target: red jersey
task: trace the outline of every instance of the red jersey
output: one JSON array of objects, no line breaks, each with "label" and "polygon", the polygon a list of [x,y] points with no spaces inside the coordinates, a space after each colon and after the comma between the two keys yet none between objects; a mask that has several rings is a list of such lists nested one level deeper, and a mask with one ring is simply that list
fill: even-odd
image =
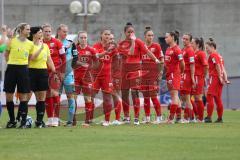
[{"label": "red jersey", "polygon": [[[161,47],[158,43],[153,43],[149,46],[147,46],[150,51],[154,54],[157,59],[159,59],[163,58],[164,55],[163,55]],[[156,63],[155,61],[150,58],[146,52],[144,53],[142,53],[142,60],[143,64],[145,62],[152,62]]]},{"label": "red jersey", "polygon": [[195,75],[199,76],[203,76],[204,74],[204,66],[207,66],[208,64],[206,55],[204,51],[199,50],[199,52],[198,50],[195,54]]},{"label": "red jersey", "polygon": [[190,65],[195,63],[194,56],[195,58],[194,53],[194,51],[192,47],[190,46],[188,46],[182,49],[183,58],[185,63],[185,73],[188,72],[189,74],[190,70]]},{"label": "red jersey", "polygon": [[74,74],[76,75],[75,78],[79,77],[80,76],[84,76],[86,72],[87,71],[91,72],[93,63],[93,60],[95,56],[96,52],[94,49],[89,46],[87,46],[87,47],[83,49],[79,46],[77,46],[78,56],[78,61],[82,63],[86,64],[86,66],[79,66],[78,68],[74,69]]},{"label": "red jersey", "polygon": [[126,63],[139,63],[141,60],[141,53],[147,53],[147,51],[148,51],[146,46],[142,40],[138,39],[136,39],[135,42],[134,54],[133,55],[129,55],[130,50],[132,43],[130,40],[124,40],[119,43],[118,51],[122,54],[125,54],[127,56]]},{"label": "red jersey", "polygon": [[183,60],[183,57],[182,52],[178,45],[177,45],[173,47],[168,47],[166,51],[165,58],[166,75],[167,76],[168,76],[172,73],[179,73],[180,75],[180,71],[179,62]]},{"label": "red jersey", "polygon": [[62,44],[62,42],[57,39],[52,37],[50,41],[42,41],[47,44],[50,50],[50,54],[53,62],[56,68],[62,67],[64,67],[60,65],[65,65],[66,61],[65,49],[64,48]]},{"label": "red jersey", "polygon": [[[111,72],[111,63],[112,55],[115,53],[113,52],[109,53],[108,53],[104,55],[104,56],[100,58],[100,63],[103,64],[98,66],[101,67],[97,76],[100,77],[102,77],[109,76]],[[92,46],[94,47],[98,54],[99,53],[103,53],[105,50],[106,52],[106,50],[100,42],[97,43]]]},{"label": "red jersey", "polygon": [[221,62],[220,57],[218,53],[211,53],[208,59],[209,69],[209,75],[212,76],[218,76],[218,73],[215,66],[218,64],[219,64],[221,68]]}]

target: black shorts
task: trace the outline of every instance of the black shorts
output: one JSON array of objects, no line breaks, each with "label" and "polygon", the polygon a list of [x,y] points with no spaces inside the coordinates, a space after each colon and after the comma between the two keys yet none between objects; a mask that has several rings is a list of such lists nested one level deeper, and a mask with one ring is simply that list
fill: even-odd
[{"label": "black shorts", "polygon": [[31,91],[35,92],[36,91],[47,91],[49,89],[48,80],[48,73],[47,69],[36,69],[30,68],[29,71],[30,81],[30,85]]},{"label": "black shorts", "polygon": [[17,92],[22,93],[29,93],[30,91],[30,85],[29,74],[29,70],[27,65],[8,65],[6,70],[5,72],[4,87],[4,91],[7,93],[14,93],[15,91],[16,85],[17,87]]}]

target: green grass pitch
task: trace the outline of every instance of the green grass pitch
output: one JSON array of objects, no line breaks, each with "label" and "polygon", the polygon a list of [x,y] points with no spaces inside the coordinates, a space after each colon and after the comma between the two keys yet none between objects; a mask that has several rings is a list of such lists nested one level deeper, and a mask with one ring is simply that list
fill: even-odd
[{"label": "green grass pitch", "polygon": [[[77,127],[69,128],[64,127],[39,129],[32,128],[23,130],[19,129],[4,129],[7,119],[7,113],[5,109],[0,119],[0,148],[0,160],[240,160],[240,111],[224,111],[224,124],[177,124],[169,125],[165,124],[159,125],[142,125],[138,126],[128,125],[104,127],[97,125],[92,126],[89,128],[84,128],[79,124]],[[34,118],[35,111],[30,108],[30,113]]]}]

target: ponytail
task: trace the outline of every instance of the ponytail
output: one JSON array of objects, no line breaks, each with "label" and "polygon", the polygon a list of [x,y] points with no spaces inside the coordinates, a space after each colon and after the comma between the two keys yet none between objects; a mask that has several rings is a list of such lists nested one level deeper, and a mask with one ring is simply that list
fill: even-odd
[{"label": "ponytail", "polygon": [[205,43],[208,45],[214,48],[215,50],[217,47],[217,46],[213,38],[209,38],[209,40]]},{"label": "ponytail", "polygon": [[169,32],[170,36],[174,38],[174,40],[177,44],[178,46],[179,44],[179,35],[180,35],[179,31],[175,30],[176,31]]}]

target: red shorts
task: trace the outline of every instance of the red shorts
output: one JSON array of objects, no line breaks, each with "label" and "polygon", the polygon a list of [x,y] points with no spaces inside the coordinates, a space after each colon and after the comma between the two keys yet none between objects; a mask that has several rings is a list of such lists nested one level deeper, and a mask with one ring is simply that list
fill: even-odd
[{"label": "red shorts", "polygon": [[122,80],[121,78],[117,78],[113,77],[112,80],[113,86],[113,90],[121,90]]},{"label": "red shorts", "polygon": [[147,62],[143,63],[142,64],[142,69],[141,67],[142,71],[142,78],[144,79],[148,79],[155,80],[153,79],[157,80],[159,77],[160,73],[160,69],[158,64],[150,62],[147,63]]},{"label": "red shorts", "polygon": [[204,82],[205,84],[204,76],[196,75],[195,76],[196,88],[192,89],[192,95],[198,95],[203,94],[204,90]]},{"label": "red shorts", "polygon": [[221,97],[222,93],[223,86],[220,81],[218,77],[219,76],[210,76],[208,84],[208,89],[207,94],[214,95],[212,96],[217,96]]},{"label": "red shorts", "polygon": [[182,77],[181,78],[180,93],[180,95],[189,94],[191,94],[192,88],[192,84],[191,75],[188,73],[184,73]]},{"label": "red shorts", "polygon": [[77,78],[77,80],[75,76],[75,90],[77,94],[80,94],[82,92],[83,94],[92,95],[93,90],[93,86],[91,82],[87,80],[81,79],[83,78]]},{"label": "red shorts", "polygon": [[179,73],[171,73],[167,75],[166,74],[166,78],[168,89],[169,90],[180,90],[180,88],[181,74]]},{"label": "red shorts", "polygon": [[141,65],[139,63],[135,64],[134,63],[132,64],[125,64],[123,65],[122,80],[122,84],[121,88],[124,89],[131,89],[129,88],[133,89],[138,90],[141,88]]},{"label": "red shorts", "polygon": [[159,81],[154,79],[150,80],[144,79],[146,80],[142,79],[141,84],[141,92],[142,92],[144,97],[148,97],[157,96],[159,92]]},{"label": "red shorts", "polygon": [[104,93],[105,92],[111,93],[112,91],[112,85],[110,80],[110,76],[107,76],[103,77],[97,77],[94,83],[93,82],[94,92],[96,95],[101,89]]}]

